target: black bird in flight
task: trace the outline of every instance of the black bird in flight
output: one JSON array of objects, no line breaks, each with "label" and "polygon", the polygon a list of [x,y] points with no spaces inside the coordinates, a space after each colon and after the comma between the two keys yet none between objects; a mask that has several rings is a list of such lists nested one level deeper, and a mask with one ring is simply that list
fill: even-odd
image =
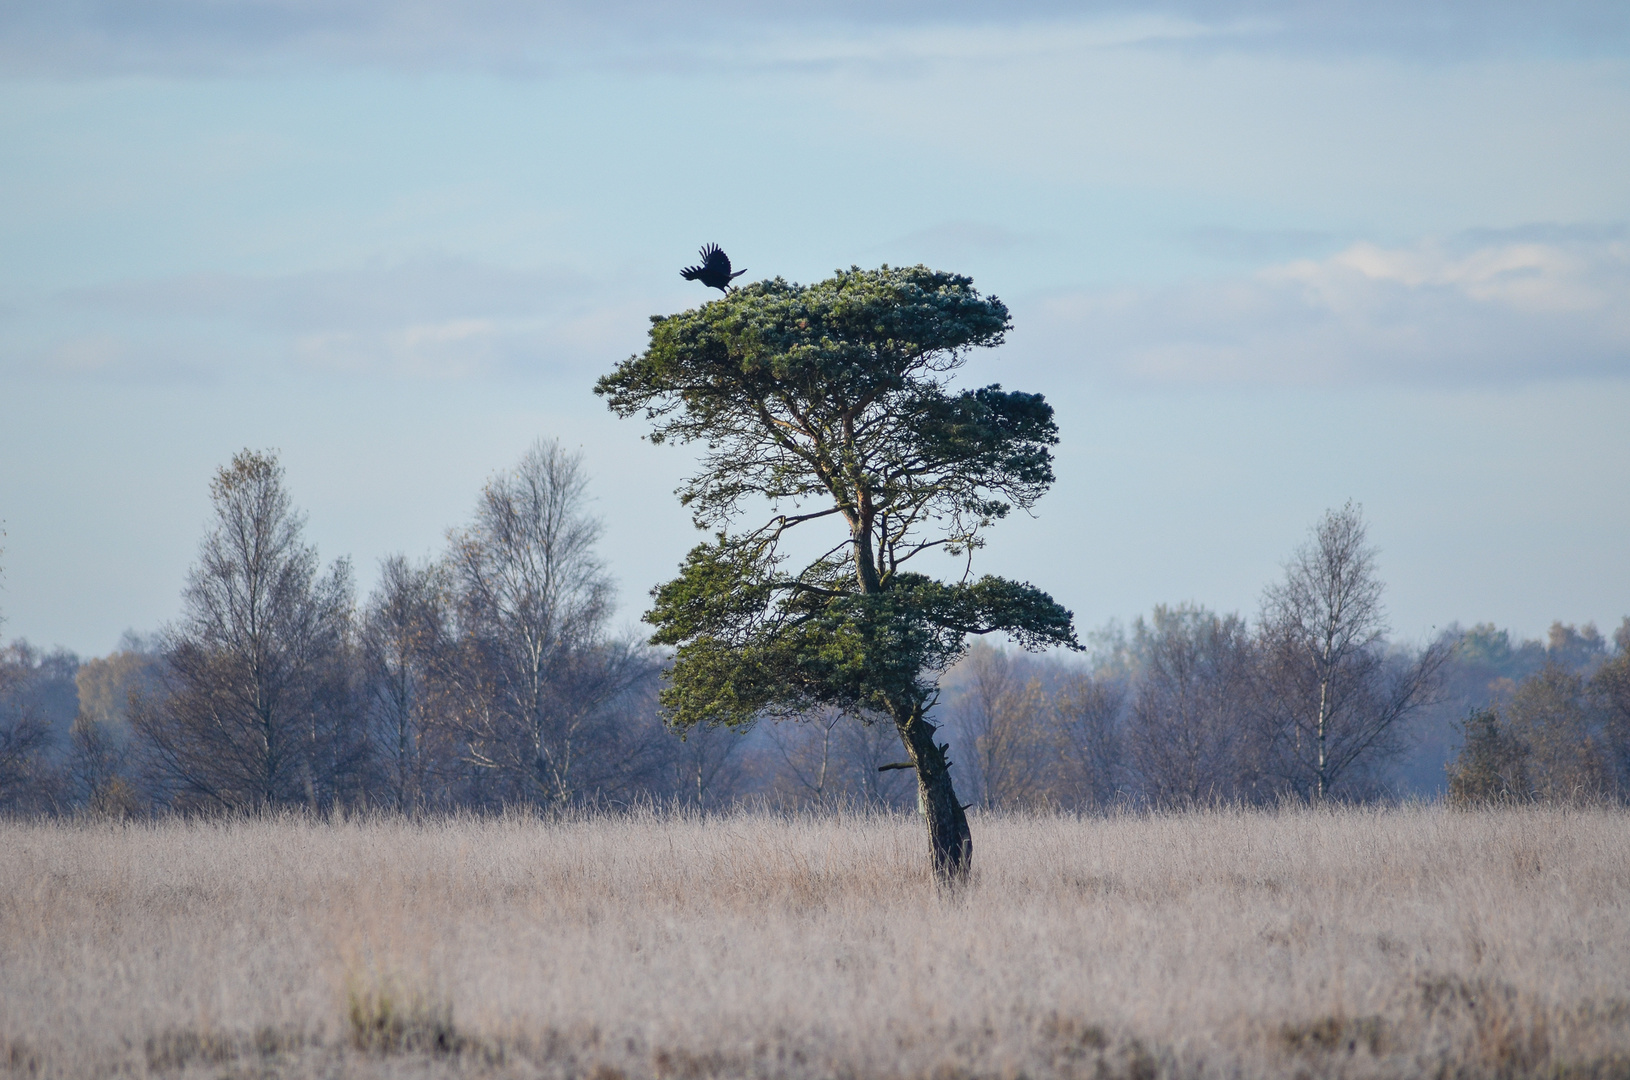
[{"label": "black bird in flight", "polygon": [[743,270],[732,273],[730,258],[715,244],[707,244],[700,249],[701,265],[683,268],[680,275],[687,280],[699,280],[706,286],[728,293],[730,281],[747,271]]}]

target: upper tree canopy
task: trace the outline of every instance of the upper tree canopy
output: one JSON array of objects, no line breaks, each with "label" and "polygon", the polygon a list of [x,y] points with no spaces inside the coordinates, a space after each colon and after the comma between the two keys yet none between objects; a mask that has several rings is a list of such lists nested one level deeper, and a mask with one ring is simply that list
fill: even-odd
[{"label": "upper tree canopy", "polygon": [[[807,287],[777,279],[744,287],[697,309],[652,320],[649,348],[600,380],[595,389],[621,417],[642,413],[654,424],[651,440],[703,443],[702,467],[679,491],[699,527],[717,529],[716,540],[692,549],[678,577],[654,591],[654,641],[678,646],[666,703],[676,724],[747,723],[760,714],[792,714],[815,705],[919,713],[933,695],[931,676],[961,655],[967,634],[1005,631],[1026,647],[1076,646],[1070,613],[1032,586],[989,576],[947,584],[905,569],[909,559],[928,551],[968,554],[982,544],[981,531],[1015,507],[1029,508],[1053,481],[1050,447],[1058,441],[1051,408],[1040,395],[1004,391],[998,386],[953,391],[948,380],[974,347],[999,345],[1010,325],[1005,304],[976,292],[970,279],[923,268],[850,269]],[[803,567],[790,565],[780,546],[789,529],[829,518],[844,524],[826,553]],[[769,501],[768,519],[754,529],[730,531],[737,518],[758,498]]]}]

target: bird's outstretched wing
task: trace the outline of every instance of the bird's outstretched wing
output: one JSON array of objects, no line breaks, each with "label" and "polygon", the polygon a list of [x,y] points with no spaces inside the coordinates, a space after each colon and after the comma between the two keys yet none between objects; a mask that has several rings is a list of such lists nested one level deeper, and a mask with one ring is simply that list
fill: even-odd
[{"label": "bird's outstretched wing", "polygon": [[710,244],[702,249],[701,253],[707,270],[711,276],[727,280],[732,276],[730,259],[718,246]]},{"label": "bird's outstretched wing", "polygon": [[706,244],[699,251],[702,261],[699,265],[686,267],[681,270],[681,276],[686,280],[696,280],[714,276],[718,260],[722,259],[728,275],[729,259],[716,244]]},{"label": "bird's outstretched wing", "polygon": [[700,249],[701,265],[682,268],[681,275],[685,280],[699,280],[706,286],[728,292],[728,285],[732,279],[741,275],[745,270],[732,273],[730,260],[718,245],[709,243]]}]

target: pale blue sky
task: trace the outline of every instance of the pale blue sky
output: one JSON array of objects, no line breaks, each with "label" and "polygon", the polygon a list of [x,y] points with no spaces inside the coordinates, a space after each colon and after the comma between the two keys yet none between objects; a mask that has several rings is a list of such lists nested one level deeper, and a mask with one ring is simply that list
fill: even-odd
[{"label": "pale blue sky", "polygon": [[481,483],[544,435],[584,448],[606,534],[603,553],[622,585],[624,625],[696,538],[670,495],[685,458],[606,414],[589,386],[642,342],[647,317],[707,298],[676,275],[702,242],[719,241],[748,273],[811,281],[840,266],[919,262],[967,273],[1013,308],[1011,345],[971,363],[968,378],[1046,393],[1060,413],[1059,483],[1035,516],[996,529],[983,564],[1050,588],[1089,627],[1183,599],[1246,613],[1318,514],[1351,498],[1365,505],[1399,636],[1486,619],[1535,636],[1553,619],[1616,625],[1630,601],[1630,18],[1622,4],[1323,4],[1013,5],[830,5],[818,19],[789,4],[507,4],[177,0],[150,4],[45,3],[0,9],[0,471],[4,632],[94,655],[170,619],[207,520],[210,472],[242,446],[278,448],[323,557],[350,555],[365,588],[384,554],[428,555],[470,511]]}]

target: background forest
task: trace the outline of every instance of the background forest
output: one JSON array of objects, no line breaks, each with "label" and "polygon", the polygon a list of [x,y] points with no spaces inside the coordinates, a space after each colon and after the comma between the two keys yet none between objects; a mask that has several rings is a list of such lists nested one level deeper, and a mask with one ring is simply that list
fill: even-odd
[{"label": "background forest", "polygon": [[[91,660],[13,640],[0,654],[0,809],[15,813],[143,814],[280,807],[384,806],[410,811],[683,802],[710,808],[756,800],[783,807],[910,806],[916,790],[907,771],[882,769],[902,756],[893,726],[825,712],[740,733],[702,728],[681,739],[665,728],[656,703],[665,653],[610,632],[613,580],[595,554],[601,526],[587,511],[588,481],[579,458],[546,440],[489,483],[436,560],[386,559],[373,593],[359,599],[345,559],[322,567],[274,455],[243,451],[211,483],[215,523],[201,543],[175,623],[151,635],[129,634],[118,652]],[[1183,602],[1089,634],[1085,653],[1033,655],[980,640],[944,679],[940,704],[963,797],[986,809],[1153,807],[1445,796],[1458,801],[1621,801],[1630,796],[1630,617],[1607,639],[1593,626],[1552,625],[1547,641],[1517,641],[1497,626],[1454,627],[1419,645],[1389,640],[1380,582],[1360,511],[1349,504],[1318,522],[1249,617]]]}]

